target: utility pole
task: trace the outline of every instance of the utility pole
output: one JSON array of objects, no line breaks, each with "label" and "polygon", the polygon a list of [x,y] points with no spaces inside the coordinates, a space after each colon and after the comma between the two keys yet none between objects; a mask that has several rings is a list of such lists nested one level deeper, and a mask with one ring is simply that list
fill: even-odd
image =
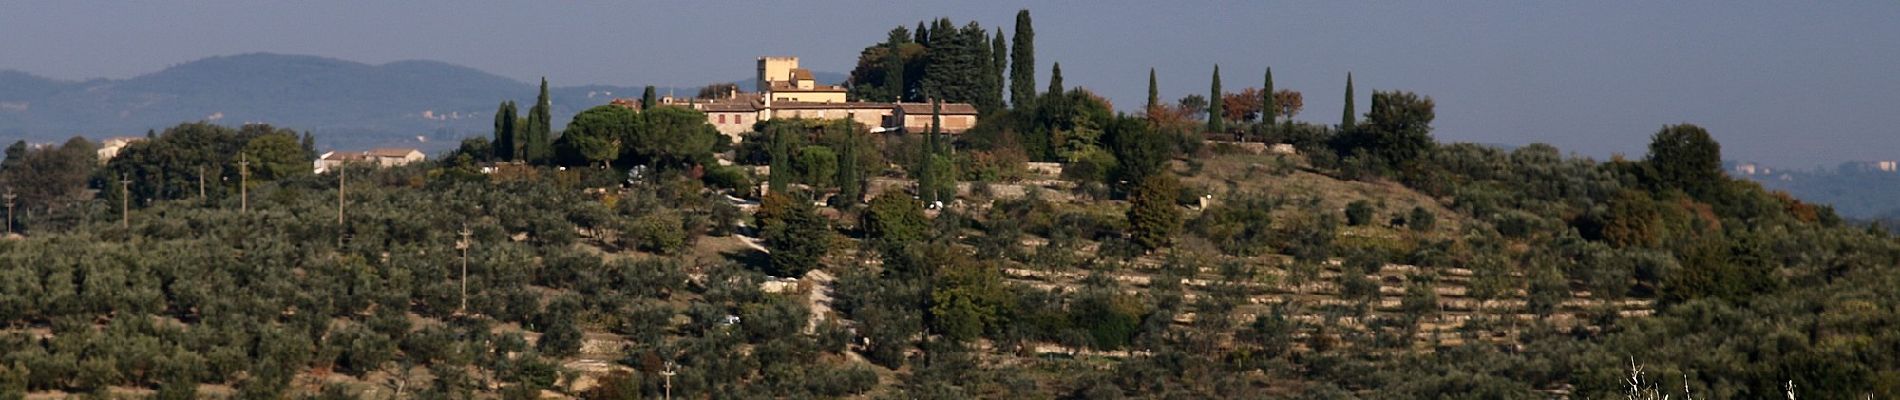
[{"label": "utility pole", "polygon": [[467,281],[468,251],[472,244],[470,237],[472,232],[465,223],[463,226],[459,233],[462,239],[458,242],[456,247],[461,250],[462,255],[461,264],[461,276],[460,280],[461,302],[460,307],[457,312],[459,314],[466,312],[467,304]]},{"label": "utility pole", "polygon": [[344,225],[344,206],[345,204],[344,189],[345,180],[344,179],[345,172],[340,165],[336,170],[339,182],[338,191],[338,225],[339,229],[338,236],[339,249],[344,245],[345,226]]},{"label": "utility pole", "polygon": [[241,199],[241,212],[248,212],[248,159],[241,153],[239,162],[241,181],[240,185]]},{"label": "utility pole", "polygon": [[129,228],[129,185],[130,181],[123,173],[120,181],[122,188],[122,228]]},{"label": "utility pole", "polygon": [[16,197],[11,188],[9,187],[4,195],[0,195],[0,198],[4,198],[5,204],[7,208],[7,214],[5,235],[11,236],[12,232],[11,228],[14,220],[14,201]]},{"label": "utility pole", "polygon": [[204,168],[201,164],[197,169],[198,175],[198,179],[199,197],[201,202],[205,200],[205,189]]},{"label": "utility pole", "polygon": [[677,365],[671,361],[667,361],[665,369],[659,372],[664,378],[665,398],[667,400],[671,400],[671,379],[677,372]]}]

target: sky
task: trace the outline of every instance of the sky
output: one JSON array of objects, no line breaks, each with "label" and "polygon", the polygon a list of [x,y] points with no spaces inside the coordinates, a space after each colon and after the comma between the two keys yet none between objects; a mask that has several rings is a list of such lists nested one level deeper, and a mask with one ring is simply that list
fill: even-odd
[{"label": "sky", "polygon": [[1329,124],[1340,120],[1345,74],[1353,73],[1362,114],[1373,90],[1407,90],[1434,98],[1438,109],[1434,135],[1441,141],[1517,145],[1546,142],[1572,153],[1601,159],[1617,154],[1641,158],[1651,135],[1667,124],[1692,123],[1705,127],[1723,144],[1724,158],[1804,169],[1847,161],[1900,159],[1900,35],[1900,1],[1475,2],[1062,1],[1044,2],[697,1],[687,2],[603,1],[521,2],[468,1],[120,2],[26,0],[0,4],[0,67],[58,79],[127,78],[209,56],[262,52],[316,55],[377,64],[402,60],[433,60],[459,64],[529,82],[544,76],[557,85],[695,86],[750,77],[758,55],[793,55],[814,71],[848,72],[863,47],[882,40],[889,29],[939,17],[1001,28],[1012,37],[1016,10],[1030,9],[1035,23],[1038,87],[1046,86],[1051,62],[1062,62],[1065,83],[1095,90],[1130,112],[1146,99],[1146,71],[1155,68],[1164,99],[1208,92],[1212,67],[1220,64],[1226,90],[1260,85],[1265,68],[1272,67],[1277,88],[1303,91],[1307,108],[1296,119]]}]

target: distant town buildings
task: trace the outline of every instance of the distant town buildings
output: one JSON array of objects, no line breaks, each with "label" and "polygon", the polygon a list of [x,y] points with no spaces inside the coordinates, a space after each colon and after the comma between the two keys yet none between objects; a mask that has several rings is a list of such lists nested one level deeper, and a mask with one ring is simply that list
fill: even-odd
[{"label": "distant town buildings", "polygon": [[102,141],[97,151],[98,162],[103,165],[113,158],[122,150],[131,143],[134,142],[146,140],[146,138],[141,136],[127,136],[125,137],[119,137],[109,138]]},{"label": "distant town buildings", "polygon": [[[736,89],[713,98],[680,99],[669,96],[658,99],[660,105],[684,106],[705,113],[710,124],[737,143],[758,122],[776,118],[851,119],[862,125],[882,128],[887,131],[923,132],[928,130],[933,118],[933,105],[928,103],[890,103],[851,101],[844,86],[818,84],[810,70],[799,67],[797,57],[760,57],[757,61],[757,92],[742,92]],[[975,126],[978,113],[974,106],[967,103],[942,103],[940,111],[935,112],[943,132],[952,134],[961,133]],[[631,107],[645,107],[636,101],[622,99],[613,103]]]},{"label": "distant town buildings", "polygon": [[346,164],[358,163],[380,167],[387,167],[404,165],[425,160],[427,156],[419,150],[411,148],[379,148],[360,152],[333,151],[322,154],[314,163],[314,172],[323,173]]}]

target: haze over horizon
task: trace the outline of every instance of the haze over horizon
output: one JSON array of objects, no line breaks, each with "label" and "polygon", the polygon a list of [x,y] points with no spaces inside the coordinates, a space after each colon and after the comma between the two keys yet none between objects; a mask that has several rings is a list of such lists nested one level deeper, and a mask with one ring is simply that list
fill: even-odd
[{"label": "haze over horizon", "polygon": [[1147,68],[1157,68],[1163,98],[1206,93],[1212,65],[1221,64],[1227,90],[1259,85],[1263,68],[1273,66],[1277,86],[1305,92],[1307,108],[1298,119],[1337,123],[1345,74],[1354,73],[1362,113],[1372,90],[1408,90],[1433,97],[1438,103],[1435,135],[1441,140],[1518,145],[1544,141],[1578,154],[1602,158],[1617,153],[1640,158],[1651,134],[1664,124],[1687,122],[1704,126],[1723,143],[1724,158],[1803,168],[1848,161],[1900,159],[1900,132],[1883,122],[1900,99],[1900,80],[1887,71],[1900,63],[1899,3],[1745,4],[1723,2],[1505,5],[1476,3],[1382,4],[1378,7],[1330,4],[1171,4],[1155,9],[1152,3],[941,3],[894,5],[850,3],[645,3],[567,4],[540,10],[506,3],[419,2],[233,3],[194,4],[34,2],[0,4],[0,35],[27,39],[0,42],[0,67],[58,79],[127,78],[206,57],[261,52],[314,55],[377,64],[403,60],[442,60],[529,82],[545,75],[556,85],[690,86],[750,76],[757,55],[794,55],[814,71],[849,72],[860,49],[881,40],[890,28],[940,16],[1011,32],[1015,10],[1029,8],[1035,19],[1039,87],[1047,84],[1050,63],[1062,62],[1067,85],[1088,87],[1112,99],[1125,111],[1143,100]]}]

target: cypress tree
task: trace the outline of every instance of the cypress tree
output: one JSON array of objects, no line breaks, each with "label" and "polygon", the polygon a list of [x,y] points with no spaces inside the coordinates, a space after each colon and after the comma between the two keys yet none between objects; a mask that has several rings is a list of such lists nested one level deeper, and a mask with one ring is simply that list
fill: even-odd
[{"label": "cypress tree", "polygon": [[306,159],[315,160],[318,155],[315,144],[314,137],[307,131],[302,134],[301,147],[304,153]]},{"label": "cypress tree", "polygon": [[790,157],[791,138],[789,138],[784,124],[775,124],[770,127],[769,138],[769,159],[768,189],[770,193],[786,193],[789,187],[789,182],[792,172]]},{"label": "cypress tree", "polygon": [[654,86],[649,85],[644,87],[641,103],[641,111],[649,110],[658,105],[658,100],[656,95]]},{"label": "cypress tree", "polygon": [[1059,61],[1053,65],[1048,93],[1053,94],[1059,94],[1063,93],[1063,83]]},{"label": "cypress tree", "polygon": [[1274,84],[1270,66],[1266,70],[1264,88],[1262,95],[1262,110],[1261,117],[1263,123],[1270,124],[1274,123],[1280,110],[1275,100],[1274,93]]},{"label": "cypress tree", "polygon": [[1148,94],[1146,106],[1147,112],[1151,114],[1155,112],[1156,108],[1159,104],[1158,90],[1155,69],[1151,67],[1148,79]]},{"label": "cypress tree", "polygon": [[1010,78],[1010,101],[1012,106],[1020,108],[1028,104],[1036,97],[1034,87],[1036,86],[1034,52],[1034,32],[1028,10],[1024,9],[1017,14],[1011,53]]},{"label": "cypress tree", "polygon": [[1211,133],[1220,133],[1225,131],[1224,126],[1222,91],[1220,74],[1218,65],[1215,65],[1213,73],[1211,87],[1208,103],[1207,127],[1207,131]]},{"label": "cypress tree", "polygon": [[551,142],[551,118],[550,113],[551,103],[548,93],[546,78],[542,78],[536,105],[531,108],[529,116],[528,141],[525,148],[526,158],[531,163],[543,163],[548,162],[552,155]]},{"label": "cypress tree", "polygon": [[862,200],[863,187],[864,181],[861,176],[864,168],[860,163],[858,133],[854,124],[855,118],[854,114],[839,123],[843,140],[837,153],[839,169],[836,175],[836,184],[841,189],[837,196],[842,202],[837,204],[848,205],[854,205]]},{"label": "cypress tree", "polygon": [[938,200],[936,186],[935,170],[933,165],[937,156],[937,136],[939,131],[937,109],[937,101],[933,100],[933,112],[931,125],[925,136],[925,141],[922,147],[922,155],[919,159],[919,164],[916,169],[917,189],[920,199],[926,204],[933,204]]},{"label": "cypress tree", "polygon": [[891,101],[898,102],[906,101],[911,99],[911,94],[907,85],[905,73],[906,67],[901,52],[901,43],[894,36],[887,44],[887,54],[884,66],[886,90],[890,92],[892,96]]},{"label": "cypress tree", "polygon": [[1352,75],[1349,71],[1345,92],[1345,98],[1343,112],[1340,127],[1341,131],[1352,129],[1356,124],[1356,119],[1354,99],[1354,89]]},{"label": "cypress tree", "polygon": [[504,101],[497,108],[494,123],[494,137],[493,152],[496,159],[502,161],[512,161],[517,158],[520,145],[517,136],[516,124],[519,118],[516,114],[516,109],[513,101]]},{"label": "cypress tree", "polygon": [[1002,30],[998,26],[991,44],[991,78],[992,86],[990,95],[998,99],[998,108],[1002,107],[1002,100],[1004,96],[1006,77],[1004,76],[1008,61],[1008,50]]}]

